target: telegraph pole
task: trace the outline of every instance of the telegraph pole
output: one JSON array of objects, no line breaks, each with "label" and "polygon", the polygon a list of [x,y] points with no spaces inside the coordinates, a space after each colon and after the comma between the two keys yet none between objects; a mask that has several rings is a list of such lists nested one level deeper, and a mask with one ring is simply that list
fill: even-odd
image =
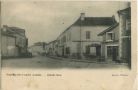
[{"label": "telegraph pole", "polygon": [[81,13],[80,22],[80,57],[82,60],[83,56],[83,47],[82,44],[83,46],[82,42],[83,43],[81,35],[82,35],[82,21],[84,21],[85,15],[85,13]]},{"label": "telegraph pole", "polygon": [[80,20],[80,51],[79,58],[82,58],[82,46],[81,43],[82,45],[81,38],[81,30],[82,20]]}]

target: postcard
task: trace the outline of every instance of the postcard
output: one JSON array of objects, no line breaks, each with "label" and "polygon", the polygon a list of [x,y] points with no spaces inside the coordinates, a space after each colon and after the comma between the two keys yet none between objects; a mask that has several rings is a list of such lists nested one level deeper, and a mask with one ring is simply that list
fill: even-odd
[{"label": "postcard", "polygon": [[137,24],[136,1],[64,1],[66,0],[58,1],[36,1],[1,1],[0,5],[1,11],[0,10],[1,16],[1,56],[1,90],[136,90],[137,86],[136,80],[137,80],[136,74],[137,62]]}]

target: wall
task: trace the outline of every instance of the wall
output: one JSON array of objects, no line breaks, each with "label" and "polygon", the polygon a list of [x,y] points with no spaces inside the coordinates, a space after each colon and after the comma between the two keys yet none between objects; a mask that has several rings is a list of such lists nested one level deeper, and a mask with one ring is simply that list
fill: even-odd
[{"label": "wall", "polygon": [[[57,50],[56,48],[58,55],[59,56],[67,56],[71,55],[66,53],[66,49],[67,47],[71,49],[71,31],[72,27],[70,28],[68,28],[70,29],[66,31],[60,35],[57,39]],[[71,50],[70,51],[71,53]]]},{"label": "wall", "polygon": [[25,35],[14,34],[16,35],[13,36],[16,36],[16,45],[20,47],[21,49],[20,53],[26,53],[27,51],[27,37],[26,39]]},{"label": "wall", "polygon": [[[131,52],[130,54],[131,50],[131,41],[129,37],[123,37],[125,36],[129,36],[125,34],[127,33],[125,32],[129,32],[126,30],[126,23],[127,17],[126,16],[130,13],[126,13],[126,15],[124,14],[120,14],[120,25],[119,23],[120,33],[119,31],[120,35],[119,33],[120,40],[119,38],[120,42],[119,40],[119,46],[120,50],[119,48],[120,61],[121,60],[125,62],[129,59],[131,59]],[[131,24],[131,19],[130,22]],[[131,28],[130,31],[131,33]]]},{"label": "wall", "polygon": [[35,56],[40,55],[45,52],[45,49],[44,51],[43,46],[38,46],[40,45],[36,46],[38,45],[34,45],[30,47],[29,46],[29,50],[32,54],[33,55]]},{"label": "wall", "polygon": [[[24,56],[27,52],[28,43],[27,45],[28,42],[27,39],[25,35],[25,31],[23,30],[19,30],[21,29],[16,30],[16,28],[5,26],[3,26],[2,31],[2,35],[6,35],[8,37],[10,36],[11,37],[6,39],[6,40],[7,41],[3,40],[4,41],[9,44],[9,45],[12,44],[11,46],[6,46],[8,51],[10,48],[10,51],[6,54],[10,53],[8,54],[12,56]],[[11,38],[12,37],[16,38],[13,40]],[[6,47],[4,45],[1,47]],[[14,46],[13,44],[14,41]],[[15,49],[12,49],[13,48]],[[16,55],[15,54],[16,52]]]},{"label": "wall", "polygon": [[[106,58],[107,58],[107,46],[118,46],[119,44],[119,26],[116,27],[110,31],[108,32],[113,32],[115,37],[114,40],[109,42],[108,40],[107,42],[106,33],[109,33],[107,32],[102,35],[103,39],[102,50],[101,49],[102,55],[103,56]],[[118,52],[119,52],[119,51],[118,50]]]},{"label": "wall", "polygon": [[[79,49],[80,43],[80,29],[81,31],[81,41],[85,41],[81,43],[82,52],[85,53],[86,51],[86,47],[87,45],[91,45],[93,43],[101,44],[101,41],[104,39],[101,37],[97,36],[98,34],[109,27],[110,26],[82,26],[84,27],[77,26],[73,26],[71,27],[66,31],[60,35],[57,39],[58,45],[58,51],[57,49],[59,56],[63,56],[63,49],[64,51],[64,55],[66,56],[70,56],[76,54],[80,52],[80,47]],[[86,31],[90,31],[90,39],[86,39]],[[90,54],[95,54],[96,50],[95,52],[95,48],[91,47],[90,50],[91,51]],[[66,54],[66,48],[69,47],[70,49],[70,54]],[[66,37],[66,39],[64,42],[63,38]]]},{"label": "wall", "polygon": [[13,57],[18,56],[18,49],[15,45],[15,37],[5,36],[7,35],[2,35],[2,56],[5,57]]},{"label": "wall", "polygon": [[[74,41],[80,41],[80,30],[81,28],[81,41],[85,41],[86,42],[82,42],[81,45],[81,47],[84,54],[86,50],[86,46],[88,45],[92,45],[90,44],[95,43],[100,44],[100,42],[104,39],[101,37],[97,36],[98,34],[109,27],[110,26],[84,26],[80,28],[81,27],[77,26],[75,26],[71,28],[71,40]],[[72,42],[70,48],[71,46],[71,52],[73,53],[77,53],[77,46],[80,45],[80,42]],[[90,39],[86,39],[86,31],[90,31],[91,35],[90,33]],[[91,53],[95,54],[93,52],[94,48],[91,48],[91,52],[89,53],[93,54]]]},{"label": "wall", "polygon": [[[113,40],[118,41],[119,39],[119,26],[116,27],[112,30],[108,32],[113,32],[115,36],[115,39]],[[103,37],[103,41],[106,42],[106,33],[101,37]]]}]

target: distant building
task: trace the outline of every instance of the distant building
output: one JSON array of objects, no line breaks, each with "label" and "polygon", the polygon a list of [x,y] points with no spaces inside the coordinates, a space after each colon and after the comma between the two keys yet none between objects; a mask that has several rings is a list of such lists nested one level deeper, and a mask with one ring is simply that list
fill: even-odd
[{"label": "distant building", "polygon": [[110,61],[128,62],[130,63],[131,55],[131,37],[130,39],[131,35],[131,9],[130,7],[123,10],[119,10],[118,12],[119,16],[119,23],[116,23],[102,32],[98,34],[98,36],[102,36],[103,37],[102,48],[102,56],[106,57],[105,58],[105,60]]},{"label": "distant building", "polygon": [[28,47],[28,51],[32,53],[33,56],[44,55],[45,53],[45,49],[46,43],[44,42],[36,42],[38,43],[34,43],[34,45]]},{"label": "distant building", "polygon": [[25,34],[25,30],[17,27],[10,27],[6,25],[4,25],[1,30],[2,36],[2,40],[1,38],[2,44],[2,48],[1,53],[2,51],[2,57],[14,57],[21,56],[27,53],[28,41],[28,40]]},{"label": "distant building", "polygon": [[76,58],[91,57],[100,56],[101,54],[101,47],[102,37],[97,36],[98,34],[112,25],[114,25],[116,22],[114,17],[85,17],[85,13],[81,13],[81,15],[76,22],[75,22],[70,26],[62,33],[60,35],[57,39],[57,53],[59,56],[68,57],[78,57]]},{"label": "distant building", "polygon": [[49,42],[46,46],[46,54],[51,56],[56,55],[57,57],[57,44],[56,40]]}]

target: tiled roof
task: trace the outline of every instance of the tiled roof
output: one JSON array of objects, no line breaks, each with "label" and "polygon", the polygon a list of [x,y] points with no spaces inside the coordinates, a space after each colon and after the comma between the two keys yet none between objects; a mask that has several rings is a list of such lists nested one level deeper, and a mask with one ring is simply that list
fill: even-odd
[{"label": "tiled roof", "polygon": [[77,20],[64,31],[59,35],[61,35],[70,29],[70,27],[75,26],[81,26],[79,25],[86,26],[94,26],[98,25],[103,26],[110,26],[114,24],[115,23],[117,23],[114,17],[84,17],[86,18],[82,21],[81,22],[81,18],[77,18],[79,19]]},{"label": "tiled roof", "polygon": [[125,14],[129,20],[131,17],[131,7],[128,7],[128,8],[121,10],[118,11],[119,14]]},{"label": "tiled roof", "polygon": [[6,30],[6,33],[11,34],[18,34],[24,36],[25,36],[25,30],[17,27],[10,27],[6,25],[5,26],[4,24],[2,29],[6,28],[7,32]]},{"label": "tiled roof", "polygon": [[46,44],[48,45],[52,43],[54,43],[58,40],[55,40],[51,41],[48,43]]},{"label": "tiled roof", "polygon": [[24,33],[25,31],[26,30],[16,27],[8,27],[11,29],[16,32],[20,32]]},{"label": "tiled roof", "polygon": [[131,12],[131,7],[128,7],[128,8],[121,10],[118,11],[118,13],[127,12]]},{"label": "tiled roof", "polygon": [[77,25],[77,26],[81,25],[85,26],[89,26],[102,25],[112,25],[116,22],[114,18],[112,17],[84,17],[84,20],[81,20],[80,18],[72,25]]},{"label": "tiled roof", "polygon": [[118,23],[116,23],[114,24],[105,30],[98,34],[98,36],[100,36],[107,32],[111,31],[112,30],[120,24]]}]

